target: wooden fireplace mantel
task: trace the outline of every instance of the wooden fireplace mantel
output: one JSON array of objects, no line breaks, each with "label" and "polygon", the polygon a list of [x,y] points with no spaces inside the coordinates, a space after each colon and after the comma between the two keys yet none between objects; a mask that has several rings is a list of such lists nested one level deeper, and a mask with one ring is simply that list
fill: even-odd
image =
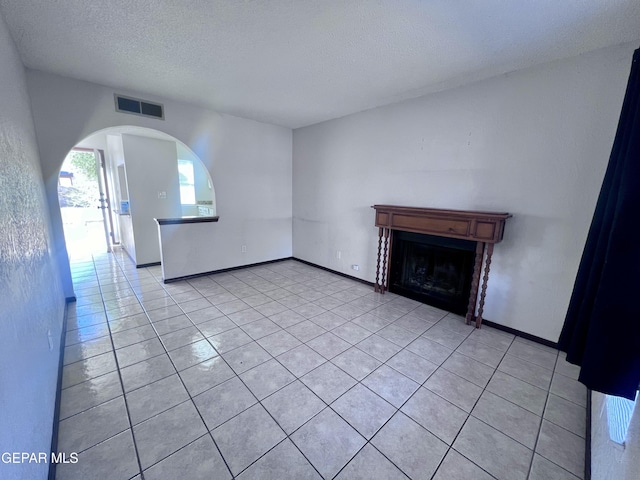
[{"label": "wooden fireplace mantel", "polygon": [[[384,293],[388,288],[391,248],[394,230],[476,241],[475,261],[468,308],[466,316],[467,325],[474,320],[478,329],[481,323],[489,272],[494,245],[502,240],[506,219],[512,216],[508,213],[452,210],[385,205],[373,205],[376,212],[375,226],[379,228],[378,252],[375,288],[376,292]],[[483,259],[485,259],[484,274],[480,292],[479,287]],[[481,302],[477,302],[479,292]],[[477,316],[475,310],[478,303]]]}]

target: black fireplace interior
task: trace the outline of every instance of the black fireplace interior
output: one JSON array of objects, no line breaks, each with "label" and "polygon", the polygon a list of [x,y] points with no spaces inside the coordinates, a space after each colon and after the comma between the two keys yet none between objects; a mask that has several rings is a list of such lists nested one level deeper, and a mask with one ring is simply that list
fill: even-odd
[{"label": "black fireplace interior", "polygon": [[457,314],[465,314],[468,306],[473,270],[476,242],[465,240],[399,231],[393,231],[389,286],[390,291]]}]

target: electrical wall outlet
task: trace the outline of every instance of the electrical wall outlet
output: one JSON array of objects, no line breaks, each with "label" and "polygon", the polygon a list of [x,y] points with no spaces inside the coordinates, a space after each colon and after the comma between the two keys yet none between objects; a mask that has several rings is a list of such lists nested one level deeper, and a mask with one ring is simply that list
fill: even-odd
[{"label": "electrical wall outlet", "polygon": [[166,199],[166,191],[159,191],[158,194],[158,198],[161,199]]},{"label": "electrical wall outlet", "polygon": [[352,265],[351,264],[351,268],[356,271],[359,271],[359,267],[360,269],[359,265],[354,265],[356,264]]},{"label": "electrical wall outlet", "polygon": [[246,245],[242,245],[241,247],[241,251],[242,253],[246,253],[247,251],[247,247]]},{"label": "electrical wall outlet", "polygon": [[341,251],[338,250],[336,253],[336,257],[337,259],[341,259]]}]

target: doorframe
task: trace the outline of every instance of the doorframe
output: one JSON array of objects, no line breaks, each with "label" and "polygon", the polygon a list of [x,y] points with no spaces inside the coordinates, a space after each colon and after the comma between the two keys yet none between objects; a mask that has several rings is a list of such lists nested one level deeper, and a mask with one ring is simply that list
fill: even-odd
[{"label": "doorframe", "polygon": [[107,240],[107,251],[111,252],[113,246],[121,244],[118,240],[116,242],[113,217],[113,211],[111,205],[111,198],[106,167],[104,149],[98,149],[82,147],[73,147],[70,152],[76,151],[94,153],[99,166],[97,174],[102,178],[97,180],[99,185],[104,185],[104,193],[100,192],[106,198],[98,200],[102,203],[106,203],[108,225],[103,222],[103,226],[105,230]]}]

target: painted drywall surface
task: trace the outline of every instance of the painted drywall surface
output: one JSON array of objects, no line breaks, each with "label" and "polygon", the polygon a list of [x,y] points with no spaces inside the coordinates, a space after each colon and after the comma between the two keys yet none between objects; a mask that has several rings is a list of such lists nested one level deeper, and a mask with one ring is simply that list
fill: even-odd
[{"label": "painted drywall surface", "polygon": [[[216,197],[217,214],[225,221],[219,224],[219,254],[216,258],[216,268],[220,269],[263,261],[267,259],[291,256],[292,176],[291,144],[293,135],[290,129],[220,114],[191,105],[137,92],[117,90],[120,94],[163,103],[165,108],[165,121],[116,112],[114,106],[114,89],[99,85],[35,71],[27,70],[27,77],[47,194],[50,207],[55,243],[64,251],[64,241],[56,188],[59,169],[66,154],[75,144],[96,131],[113,126],[130,125],[158,129],[184,143],[202,160],[213,180]],[[65,292],[72,291],[68,266],[61,261]],[[242,254],[241,245],[247,245],[247,253]]]},{"label": "painted drywall surface", "polygon": [[122,134],[124,153],[126,177],[129,195],[130,215],[132,222],[135,247],[135,260],[138,265],[160,262],[160,253],[157,227],[154,218],[176,218],[182,215],[180,204],[180,193],[175,142],[126,134]]},{"label": "painted drywall surface", "polygon": [[[217,222],[207,222],[203,223],[181,224],[170,224],[157,226],[161,239],[162,265],[163,279],[173,279],[191,275],[209,272],[216,270],[215,266],[218,262],[217,258],[222,254],[217,233],[219,226]],[[272,260],[282,257],[273,257]]]},{"label": "painted drywall surface", "polygon": [[[100,140],[100,144],[104,153],[103,162],[104,160],[104,171],[106,178],[105,193],[107,193],[110,209],[107,211],[111,216],[109,223],[109,228],[111,235],[111,241],[115,244],[120,243],[121,233],[118,218],[118,213],[121,207],[120,200],[120,181],[118,173],[118,169],[113,162],[113,159],[108,156],[107,149],[107,134],[102,134]],[[123,168],[123,177],[124,175],[124,165]]]},{"label": "painted drywall surface", "polygon": [[212,187],[210,187],[210,181],[206,170],[201,162],[193,160],[194,172],[194,185],[197,204],[207,205],[211,207],[215,210],[215,201],[213,197]]},{"label": "painted drywall surface", "polygon": [[[62,321],[64,313],[64,297],[50,242],[49,222],[24,71],[3,19],[0,15],[0,141],[0,452],[46,452],[50,450]],[[47,477],[48,464],[7,464],[0,461],[0,476],[3,480],[24,479],[43,479]]]},{"label": "painted drywall surface", "polygon": [[133,229],[130,216],[126,213],[122,214],[122,202],[128,200],[128,189],[126,183],[126,174],[124,164],[124,151],[122,142],[122,138],[120,134],[109,134],[105,136],[105,166],[110,182],[112,207],[114,222],[114,241],[122,245],[133,259],[135,256],[135,246],[133,236]]},{"label": "painted drywall surface", "polygon": [[[194,181],[196,204],[205,204],[213,208],[215,216],[215,194],[209,174],[202,161],[189,150],[179,143],[176,143],[177,155],[179,160],[191,160],[194,170]],[[198,215],[198,210],[196,206],[187,205],[183,205],[183,213],[187,208],[190,213],[184,213],[184,215]],[[210,204],[204,202],[211,202]]]},{"label": "painted drywall surface", "polygon": [[[514,214],[507,222],[504,241],[495,247],[484,316],[495,322],[554,341],[558,339],[584,243],[614,137],[630,67],[633,45],[625,45],[555,62],[414,100],[357,114],[293,131],[293,232],[294,256],[371,281],[375,279],[377,240],[372,204],[391,204],[424,207],[500,211]],[[358,263],[360,271],[349,268]]]},{"label": "painted drywall surface", "polygon": [[609,432],[609,423],[606,400],[607,395],[597,392],[592,392],[591,427],[591,480],[637,480],[640,470],[640,406],[637,402],[628,430],[624,445],[612,441]]},{"label": "painted drywall surface", "polygon": [[[163,278],[172,279],[197,274],[216,271],[226,267],[219,266],[225,255],[225,240],[219,233],[224,227],[225,218],[220,218],[219,222],[207,222],[187,224],[168,224],[159,226],[161,241]],[[271,257],[259,257],[247,247],[247,251],[243,255],[244,259],[241,265],[246,265],[284,258],[280,252],[275,251]],[[268,243],[276,243],[278,239],[265,236],[264,241]],[[264,235],[270,235],[269,229],[265,228]]]}]

